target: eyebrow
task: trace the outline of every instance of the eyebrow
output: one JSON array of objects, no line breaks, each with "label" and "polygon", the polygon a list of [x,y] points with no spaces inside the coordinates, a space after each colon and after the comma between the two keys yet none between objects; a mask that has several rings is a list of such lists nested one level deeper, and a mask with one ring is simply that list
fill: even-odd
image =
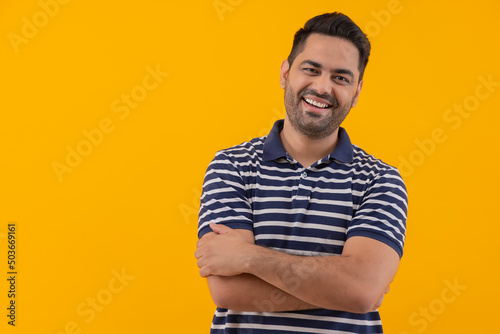
[{"label": "eyebrow", "polygon": [[[354,78],[354,74],[351,70],[347,69],[340,68],[332,71],[334,73],[341,74],[345,74],[350,76],[353,78]],[[317,68],[322,69],[323,67],[321,64],[316,62],[312,60],[305,60],[301,62],[301,65],[305,65],[307,64]]]}]

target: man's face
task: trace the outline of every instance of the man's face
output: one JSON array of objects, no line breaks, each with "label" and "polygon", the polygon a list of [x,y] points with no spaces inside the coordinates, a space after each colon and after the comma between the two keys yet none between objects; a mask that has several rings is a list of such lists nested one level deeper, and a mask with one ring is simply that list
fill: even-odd
[{"label": "man's face", "polygon": [[298,54],[290,68],[287,59],[283,63],[281,69],[281,87],[285,89],[285,106],[288,120],[296,130],[312,139],[319,139],[324,138],[334,133],[346,117],[351,108],[355,106],[362,86],[362,81],[358,83],[359,73],[358,67],[359,53],[355,45],[351,42],[340,38],[318,34],[311,34],[305,42],[304,50]]}]

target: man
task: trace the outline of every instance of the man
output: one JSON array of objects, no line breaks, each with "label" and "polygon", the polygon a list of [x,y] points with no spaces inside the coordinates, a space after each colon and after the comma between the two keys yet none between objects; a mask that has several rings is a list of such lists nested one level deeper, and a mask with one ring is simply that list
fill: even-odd
[{"label": "man", "polygon": [[207,278],[212,298],[217,306],[212,325],[212,333],[382,333],[382,326],[377,310],[396,273],[403,250],[406,226],[407,198],[405,186],[397,170],[352,145],[346,131],[339,126],[357,102],[363,83],[362,78],[370,52],[370,44],[364,33],[346,16],[339,12],[313,17],[296,33],[291,53],[281,66],[281,85],[285,92],[286,118],[276,122],[269,135],[219,152],[209,166],[205,178],[199,218],[199,238],[196,253],[201,276]]}]

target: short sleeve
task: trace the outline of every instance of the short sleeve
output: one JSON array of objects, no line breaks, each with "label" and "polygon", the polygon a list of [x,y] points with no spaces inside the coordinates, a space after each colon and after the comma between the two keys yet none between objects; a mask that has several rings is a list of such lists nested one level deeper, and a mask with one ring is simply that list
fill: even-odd
[{"label": "short sleeve", "polygon": [[396,168],[391,168],[382,172],[373,179],[366,192],[359,207],[356,211],[347,231],[347,238],[354,236],[362,236],[372,238],[382,242],[390,246],[402,257],[406,231],[406,226],[408,199],[406,188],[404,182]]},{"label": "short sleeve", "polygon": [[224,224],[234,229],[253,229],[253,223],[251,205],[247,195],[246,187],[235,163],[226,154],[219,152],[208,166],[205,176],[200,203],[200,207],[198,225],[198,238],[211,231],[209,224],[211,222]]}]

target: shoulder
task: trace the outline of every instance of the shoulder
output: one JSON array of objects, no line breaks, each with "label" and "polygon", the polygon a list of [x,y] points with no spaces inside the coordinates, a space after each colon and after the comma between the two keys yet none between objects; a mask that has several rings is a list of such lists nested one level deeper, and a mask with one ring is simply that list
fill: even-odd
[{"label": "shoulder", "polygon": [[254,161],[262,159],[263,149],[265,140],[267,136],[262,137],[258,137],[246,142],[224,149],[218,151],[215,155],[213,162],[218,162],[225,161],[234,165],[248,164],[249,161]]},{"label": "shoulder", "polygon": [[359,147],[353,144],[354,156],[353,166],[354,170],[354,178],[353,182],[358,186],[354,188],[362,187],[364,195],[375,192],[377,193],[392,192],[398,193],[403,202],[407,202],[407,189],[404,181],[398,169],[369,154]]},{"label": "shoulder", "polygon": [[386,163],[380,159],[370,154],[369,154],[358,146],[353,144],[354,159],[353,160],[354,168],[359,171],[364,171],[364,174],[367,174],[375,178],[379,177],[383,175],[393,175],[401,178],[400,174],[397,168]]}]

